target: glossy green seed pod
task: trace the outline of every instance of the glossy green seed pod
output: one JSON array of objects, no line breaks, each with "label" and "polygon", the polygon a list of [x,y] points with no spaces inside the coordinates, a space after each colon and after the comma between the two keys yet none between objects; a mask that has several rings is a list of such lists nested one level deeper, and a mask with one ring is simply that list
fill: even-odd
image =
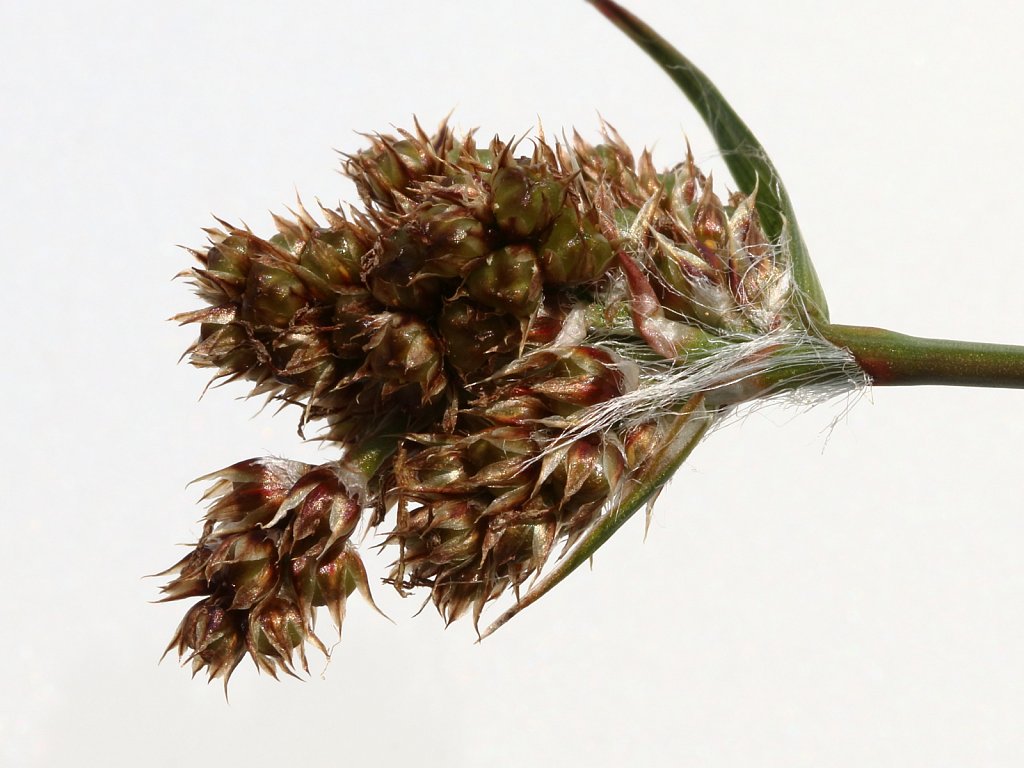
[{"label": "glossy green seed pod", "polygon": [[540,234],[548,227],[561,208],[566,188],[550,176],[546,177],[537,169],[527,169],[514,165],[496,169],[491,181],[492,195],[491,208],[496,224],[506,235],[515,238],[526,238]]},{"label": "glossy green seed pod", "polygon": [[614,254],[611,245],[588,218],[581,219],[575,208],[567,207],[562,209],[554,220],[548,233],[538,248],[538,257],[546,282],[558,285],[571,285],[591,282],[602,276],[613,262]]},{"label": "glossy green seed pod", "polygon": [[481,304],[520,318],[527,318],[536,310],[542,297],[543,285],[539,266],[533,249],[526,245],[511,245],[489,254],[469,275],[466,282],[466,290],[469,296]]}]

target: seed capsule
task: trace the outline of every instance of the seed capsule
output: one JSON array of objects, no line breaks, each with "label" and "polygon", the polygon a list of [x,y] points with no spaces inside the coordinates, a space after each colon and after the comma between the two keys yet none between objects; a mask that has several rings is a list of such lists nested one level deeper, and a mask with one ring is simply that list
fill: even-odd
[{"label": "seed capsule", "polygon": [[316,568],[315,585],[316,583],[315,604],[327,606],[340,633],[347,599],[358,588],[371,602],[366,571],[361,559],[353,546],[347,543],[344,550],[332,559],[319,563]]},{"label": "seed capsule", "polygon": [[445,344],[445,360],[468,382],[479,381],[514,359],[521,341],[521,324],[513,317],[492,311],[467,299],[460,299],[446,304],[438,321],[438,330]]},{"label": "seed capsule", "polygon": [[587,218],[581,221],[575,208],[566,207],[556,217],[549,233],[538,249],[539,258],[545,280],[553,284],[572,285],[594,281],[605,273],[615,256],[608,241]]},{"label": "seed capsule", "polygon": [[205,263],[205,273],[220,283],[237,287],[243,287],[249,270],[250,260],[249,246],[252,240],[238,235],[229,236],[213,229],[212,233],[218,242],[199,258]]},{"label": "seed capsule", "polygon": [[565,188],[550,176],[546,176],[538,169],[529,170],[515,165],[499,168],[494,174],[491,182],[492,192],[491,208],[496,223],[506,235],[516,238],[527,238],[538,234],[547,228],[561,208]]},{"label": "seed capsule", "polygon": [[528,318],[536,309],[542,296],[542,282],[539,268],[532,248],[524,245],[512,245],[491,253],[467,278],[466,289],[470,297],[484,305],[520,318]]},{"label": "seed capsule", "polygon": [[285,533],[283,545],[292,556],[312,555],[320,559],[332,559],[354,531],[361,517],[362,507],[346,490],[336,472],[329,467],[319,467],[304,475],[301,481],[294,486],[289,496],[288,504],[297,504],[292,512]]},{"label": "seed capsule", "polygon": [[406,386],[417,385],[422,395],[422,402],[427,403],[438,397],[445,389],[447,381],[443,368],[443,357],[440,343],[428,325],[412,316],[398,313],[388,313],[380,316],[375,320],[370,340],[366,346],[367,355],[364,365],[359,374],[359,378],[371,380],[382,384],[385,396]]},{"label": "seed capsule", "polygon": [[445,295],[445,282],[436,277],[425,274],[424,267],[429,254],[425,244],[406,229],[396,229],[385,238],[381,239],[363,260],[363,278],[373,296],[386,307],[420,312],[433,313]]},{"label": "seed capsule", "polygon": [[345,221],[341,226],[335,229],[320,228],[312,232],[310,237],[302,243],[298,256],[298,264],[306,281],[316,286],[316,299],[328,301],[339,288],[359,285],[361,259],[368,248],[359,229]]},{"label": "seed capsule", "polygon": [[416,219],[417,225],[422,229],[429,253],[423,266],[423,274],[447,278],[462,278],[471,266],[490,251],[489,236],[484,223],[469,210],[459,205],[435,204],[418,213]]},{"label": "seed capsule", "polygon": [[312,466],[303,463],[274,458],[260,458],[246,460],[200,478],[196,481],[214,480],[203,499],[215,499],[207,513],[208,522],[226,524],[221,533],[237,530],[245,530],[269,522],[276,514],[293,486]]},{"label": "seed capsule", "polygon": [[297,650],[303,670],[308,670],[303,644],[309,636],[305,620],[297,604],[286,597],[279,596],[265,600],[250,612],[248,624],[247,644],[250,655],[260,668],[276,678],[278,668],[294,676],[293,656]]},{"label": "seed capsule", "polygon": [[227,588],[233,596],[228,607],[232,610],[244,610],[252,607],[276,588],[278,576],[276,545],[265,534],[254,531],[226,536],[208,560],[205,570],[206,580],[212,589]]},{"label": "seed capsule", "polygon": [[190,658],[193,676],[204,668],[208,668],[208,676],[210,680],[223,676],[225,685],[245,653],[244,631],[239,620],[240,614],[226,609],[211,598],[199,602],[190,608],[178,628],[167,650],[175,648],[181,657],[191,651]]},{"label": "seed capsule", "polygon": [[287,326],[297,311],[306,305],[305,289],[301,281],[288,270],[268,261],[254,259],[250,264],[250,272],[247,278],[247,287],[242,306],[241,317],[258,325],[264,325],[282,328]]}]

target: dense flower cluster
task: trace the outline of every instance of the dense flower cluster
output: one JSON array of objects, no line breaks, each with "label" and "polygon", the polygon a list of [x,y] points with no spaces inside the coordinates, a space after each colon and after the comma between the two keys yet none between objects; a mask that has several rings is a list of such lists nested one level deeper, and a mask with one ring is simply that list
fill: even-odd
[{"label": "dense flower cluster", "polygon": [[417,130],[373,138],[371,148],[347,159],[345,168],[363,198],[361,211],[322,210],[323,225],[302,208],[269,239],[221,222],[191,275],[207,307],[178,317],[200,329],[190,352],[192,364],[214,369],[216,378],[250,380],[254,391],[303,406],[303,423],[316,419],[342,454],[337,463],[319,467],[275,459],[250,459],[213,474],[205,528],[194,550],[172,568],[165,598],[203,597],[184,617],[171,646],[213,677],[228,677],[247,651],[261,669],[293,671],[295,653],[305,666],[304,641],[321,646],[313,631],[316,606],[327,606],[340,628],[346,598],[357,587],[368,594],[364,568],[351,538],[362,522],[377,529],[398,554],[389,579],[401,592],[424,586],[449,622],[470,608],[476,620],[485,604],[539,572],[552,553],[571,546],[641,477],[680,412],[713,419],[716,409],[664,401],[646,417],[627,410],[597,431],[575,428],[594,407],[623,402],[647,384],[652,371],[699,361],[708,344],[773,332],[790,322],[792,289],[784,253],[762,235],[753,197],[734,196],[724,205],[691,158],[658,174],[646,152],[636,159],[611,129],[602,143],[530,141],[532,152],[494,138],[485,148],[443,126],[432,136]]}]

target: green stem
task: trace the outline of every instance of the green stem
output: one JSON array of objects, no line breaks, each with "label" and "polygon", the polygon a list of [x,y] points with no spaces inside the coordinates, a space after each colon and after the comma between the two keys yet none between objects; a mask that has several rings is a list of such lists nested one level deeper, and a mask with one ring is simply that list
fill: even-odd
[{"label": "green stem", "polygon": [[848,348],[876,386],[937,385],[1024,388],[1024,346],[993,344],[914,337],[878,328],[840,325],[818,327],[818,332],[836,346]]}]

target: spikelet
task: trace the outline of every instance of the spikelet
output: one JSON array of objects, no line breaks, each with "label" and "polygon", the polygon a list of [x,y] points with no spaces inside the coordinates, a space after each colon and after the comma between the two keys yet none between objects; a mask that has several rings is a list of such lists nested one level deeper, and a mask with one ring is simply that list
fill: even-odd
[{"label": "spikelet", "polygon": [[316,607],[327,606],[339,630],[348,596],[358,588],[369,599],[365,568],[351,538],[361,518],[362,506],[348,494],[336,469],[330,466],[315,467],[297,462],[262,457],[241,462],[199,479],[214,481],[204,497],[211,501],[202,535],[194,550],[164,573],[176,577],[163,588],[164,601],[200,596],[204,598],[187,613],[169,646],[191,661],[194,674],[205,668],[211,678],[223,677],[226,681],[247,652],[259,668],[276,677],[278,670],[294,675],[296,660],[308,672],[304,646],[307,641],[326,653],[326,649],[314,632]]}]

